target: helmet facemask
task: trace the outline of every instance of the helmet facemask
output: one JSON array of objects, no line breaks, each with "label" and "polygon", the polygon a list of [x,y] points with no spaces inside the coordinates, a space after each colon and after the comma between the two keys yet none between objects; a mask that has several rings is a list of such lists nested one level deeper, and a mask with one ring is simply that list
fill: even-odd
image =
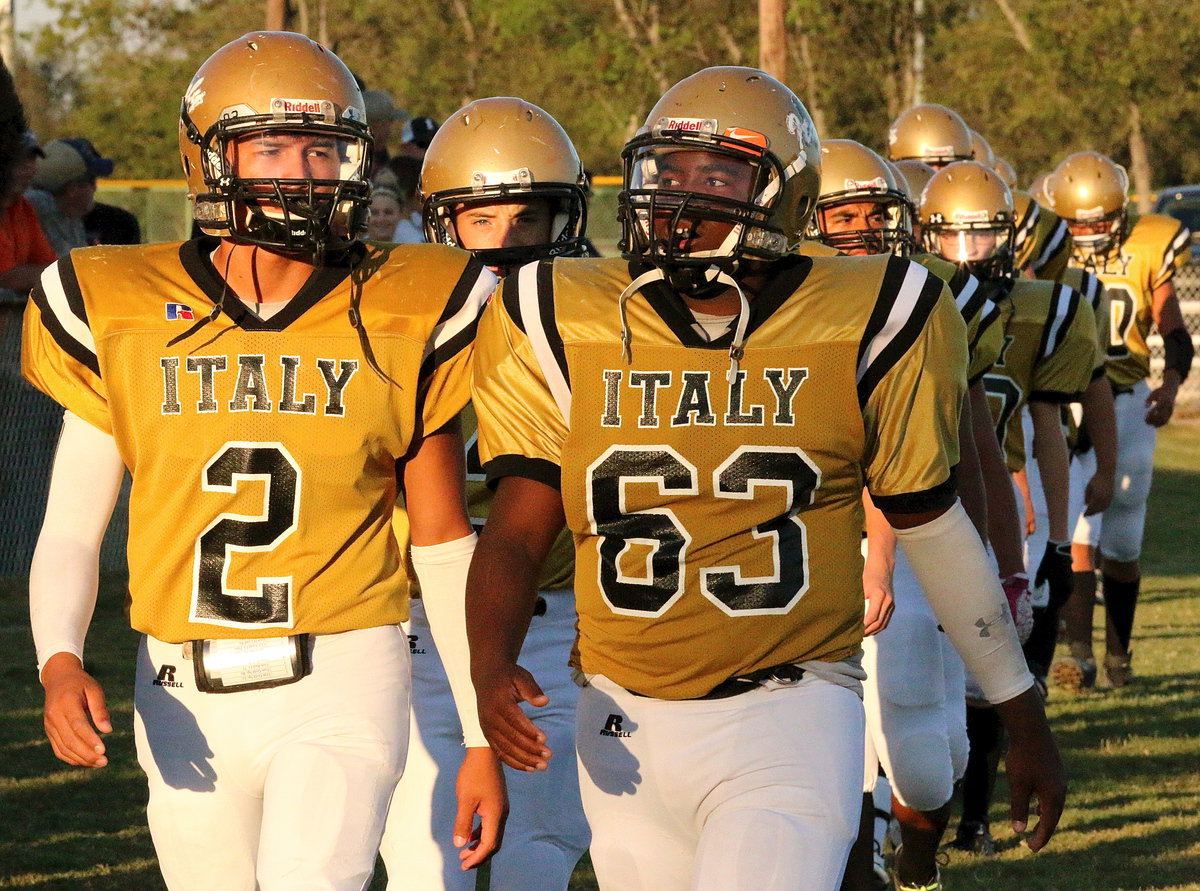
[{"label": "helmet facemask", "polygon": [[[775,260],[787,253],[790,238],[775,221],[775,211],[789,171],[785,171],[777,156],[766,148],[749,141],[715,134],[678,130],[651,131],[631,140],[622,151],[625,187],[618,197],[624,258],[644,260],[662,269],[673,287],[698,297],[723,290],[723,286],[715,285],[713,268],[732,275],[743,259]],[[698,181],[703,181],[703,190],[695,188]]]},{"label": "helmet facemask", "polygon": [[[947,222],[936,215],[921,226],[926,251],[965,268],[978,278],[985,280],[1004,280],[1013,278],[1015,228],[1011,220],[1005,221],[1001,218]],[[990,238],[991,244],[985,247],[982,243]]]},{"label": "helmet facemask", "polygon": [[563,256],[579,256],[584,253],[587,212],[586,195],[581,185],[565,182],[533,182],[528,168],[501,175],[475,172],[476,183],[470,187],[438,191],[425,200],[423,207],[426,236],[430,242],[463,247],[455,229],[455,216],[464,209],[478,204],[530,202],[540,200],[548,202],[551,210],[550,237],[548,241],[532,245],[478,249],[470,251],[484,264],[491,267],[510,267],[540,260]]},{"label": "helmet facemask", "polygon": [[[227,235],[234,240],[287,253],[317,256],[346,249],[356,242],[365,229],[370,203],[370,183],[367,179],[372,143],[366,124],[347,115],[337,120],[331,103],[323,102],[311,110],[284,110],[272,115],[238,114],[238,109],[227,109],[207,133],[201,133],[191,122],[185,104],[180,113],[188,140],[198,146],[203,180],[208,191],[195,195],[195,218],[204,230]],[[244,177],[239,171],[239,150],[255,138],[269,139],[275,133],[282,139],[311,139],[333,151],[337,166],[336,175],[320,178]]]},{"label": "helmet facemask", "polygon": [[[914,216],[911,205],[906,196],[883,185],[879,188],[840,192],[822,196],[810,224],[807,237],[817,240],[835,249],[849,254],[860,252],[872,255],[888,253],[906,257],[913,249],[912,222]],[[827,214],[847,205],[876,204],[883,214],[883,226],[827,232]]]},{"label": "helmet facemask", "polygon": [[[1077,218],[1067,220],[1068,226],[1075,251],[1082,257],[1102,257],[1109,253],[1123,241],[1128,211],[1122,207],[1109,213],[1105,214],[1101,208],[1096,208],[1094,212],[1081,212]],[[1094,231],[1079,232],[1078,227],[1086,227]]]}]

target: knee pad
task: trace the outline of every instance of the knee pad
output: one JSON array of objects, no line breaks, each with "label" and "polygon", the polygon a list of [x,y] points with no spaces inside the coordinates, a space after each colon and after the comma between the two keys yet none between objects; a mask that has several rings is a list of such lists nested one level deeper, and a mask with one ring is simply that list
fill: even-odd
[{"label": "knee pad", "polygon": [[930,811],[939,808],[952,798],[955,768],[944,730],[927,727],[904,734],[901,739],[888,740],[890,766],[889,777],[894,795],[903,804],[915,810]]}]

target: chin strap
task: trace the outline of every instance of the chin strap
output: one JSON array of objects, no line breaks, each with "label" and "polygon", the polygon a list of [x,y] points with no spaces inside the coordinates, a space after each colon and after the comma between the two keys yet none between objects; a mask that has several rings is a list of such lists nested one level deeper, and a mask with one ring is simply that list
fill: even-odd
[{"label": "chin strap", "polygon": [[740,303],[738,315],[735,323],[733,339],[729,349],[730,368],[727,374],[727,381],[731,385],[737,381],[740,360],[744,357],[744,344],[750,318],[750,309],[748,299],[736,279],[728,273],[712,267],[710,273],[715,271],[715,275],[708,275],[710,281],[715,281],[733,288],[737,292]]},{"label": "chin strap", "polygon": [[618,305],[621,330],[622,356],[627,365],[632,361],[631,351],[632,335],[628,322],[627,305],[628,300],[642,288],[651,282],[665,280],[665,273],[661,268],[655,267],[640,275],[632,281],[622,292],[619,298]]},{"label": "chin strap", "polygon": [[[739,364],[744,355],[744,345],[750,318],[749,302],[742,288],[733,276],[716,266],[710,266],[704,273],[705,281],[725,285],[734,289],[738,294],[740,305],[729,352],[730,369],[727,373],[727,380],[731,385],[736,381],[739,370]],[[627,303],[629,299],[649,283],[666,279],[664,269],[655,267],[633,279],[621,292],[618,303],[621,332],[622,354],[624,361],[629,365],[632,361],[632,333],[628,321]]]}]

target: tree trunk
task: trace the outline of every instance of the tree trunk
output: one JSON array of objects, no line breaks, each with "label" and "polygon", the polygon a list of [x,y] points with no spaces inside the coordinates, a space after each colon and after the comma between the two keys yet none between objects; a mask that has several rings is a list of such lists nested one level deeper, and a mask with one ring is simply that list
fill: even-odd
[{"label": "tree trunk", "polygon": [[783,0],[759,0],[759,68],[786,84],[787,78],[787,41],[785,23],[785,12]]},{"label": "tree trunk", "polygon": [[1141,123],[1140,110],[1137,100],[1132,100],[1129,107],[1129,123],[1130,127],[1128,141],[1132,182],[1138,212],[1142,214],[1149,213],[1153,204],[1151,186],[1152,172]]},{"label": "tree trunk", "polygon": [[266,0],[265,17],[265,29],[269,31],[281,31],[286,30],[289,10],[287,0]]}]

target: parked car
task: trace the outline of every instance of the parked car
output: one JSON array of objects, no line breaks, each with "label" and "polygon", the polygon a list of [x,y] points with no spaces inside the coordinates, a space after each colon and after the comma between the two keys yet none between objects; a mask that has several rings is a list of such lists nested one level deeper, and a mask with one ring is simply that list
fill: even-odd
[{"label": "parked car", "polygon": [[1192,264],[1200,264],[1200,184],[1167,187],[1161,190],[1153,207],[1153,212],[1169,215],[1181,221],[1191,231],[1192,239],[1190,247]]}]

